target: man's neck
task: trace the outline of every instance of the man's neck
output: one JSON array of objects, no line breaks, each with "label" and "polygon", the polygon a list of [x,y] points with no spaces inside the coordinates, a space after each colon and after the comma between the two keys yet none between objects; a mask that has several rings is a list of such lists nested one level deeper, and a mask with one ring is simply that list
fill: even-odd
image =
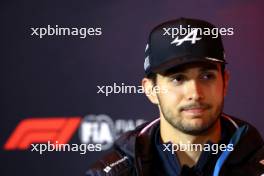
[{"label": "man's neck", "polygon": [[[171,125],[162,117],[161,116],[160,125],[160,130],[161,138],[164,143],[169,142],[170,142],[179,146],[181,144],[189,144],[187,145],[196,144],[202,145],[202,146],[209,141],[214,142],[212,143],[217,143],[220,141],[221,137],[221,130],[220,119],[217,120],[213,127],[212,127],[206,132],[202,134],[198,135],[192,135],[184,133],[175,128]],[[196,151],[192,150],[178,151],[180,150],[176,151],[178,159],[180,160],[181,165],[187,165],[191,167],[192,166],[196,164],[199,158],[202,151],[198,150]]]}]

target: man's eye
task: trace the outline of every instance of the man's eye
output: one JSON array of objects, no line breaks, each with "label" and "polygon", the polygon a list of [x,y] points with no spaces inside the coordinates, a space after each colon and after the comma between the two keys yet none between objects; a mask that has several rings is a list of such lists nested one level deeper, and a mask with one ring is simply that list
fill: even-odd
[{"label": "man's eye", "polygon": [[215,77],[215,74],[211,73],[206,73],[202,75],[201,78],[203,80],[210,80],[215,79],[216,75]]},{"label": "man's eye", "polygon": [[177,75],[172,78],[172,82],[176,84],[180,84],[181,83],[186,79],[184,75]]}]

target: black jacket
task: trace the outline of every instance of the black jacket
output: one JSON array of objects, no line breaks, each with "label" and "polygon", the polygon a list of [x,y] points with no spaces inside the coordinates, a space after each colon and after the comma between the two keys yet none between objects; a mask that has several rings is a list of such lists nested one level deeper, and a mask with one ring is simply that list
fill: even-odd
[{"label": "black jacket", "polygon": [[[101,176],[105,175],[114,176],[130,176],[165,175],[159,163],[159,159],[155,153],[153,138],[155,130],[159,127],[159,119],[154,120],[154,121],[146,123],[138,127],[134,130],[128,132],[123,135],[115,142],[113,151],[92,165],[86,173],[87,176]],[[264,172],[264,162],[264,143],[258,131],[251,125],[245,122],[226,115],[222,113],[221,119],[226,121],[230,124],[224,130],[234,133],[232,140],[238,144],[234,145],[234,150],[225,156],[222,156],[222,161],[215,165],[214,173],[207,174],[207,175],[222,176],[261,176]],[[242,131],[241,136],[237,134]]]}]

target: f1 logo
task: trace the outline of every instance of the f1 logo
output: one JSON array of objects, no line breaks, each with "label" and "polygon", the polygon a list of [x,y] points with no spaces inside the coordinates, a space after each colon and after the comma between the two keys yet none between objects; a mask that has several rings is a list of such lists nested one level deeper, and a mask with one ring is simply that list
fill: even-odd
[{"label": "f1 logo", "polygon": [[[187,41],[191,41],[192,44],[195,44],[196,41],[201,40],[201,38],[198,38],[197,35],[198,29],[195,29],[193,30],[189,33],[183,38],[181,39],[180,40],[178,35],[171,43],[172,44],[176,44],[176,46],[178,46],[182,44],[183,42]],[[194,37],[191,37],[192,36]]]},{"label": "f1 logo", "polygon": [[32,118],[26,119],[22,121],[18,124],[16,128],[8,139],[4,146],[5,151],[6,150],[17,150],[15,149],[24,150],[28,148],[29,148],[32,143],[45,143],[48,141],[58,141],[63,144],[68,142],[79,125],[81,119],[80,117],[76,117],[58,118],[59,117],[52,118],[48,117],[50,118]]}]

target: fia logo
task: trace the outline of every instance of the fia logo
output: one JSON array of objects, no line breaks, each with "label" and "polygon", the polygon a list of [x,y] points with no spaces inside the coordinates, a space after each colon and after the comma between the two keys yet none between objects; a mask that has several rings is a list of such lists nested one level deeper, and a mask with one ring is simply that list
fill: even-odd
[{"label": "fia logo", "polygon": [[131,120],[133,119],[118,119],[114,120],[109,116],[105,114],[101,114],[97,115],[90,114],[85,116],[81,122],[79,130],[79,136],[81,143],[88,144],[101,144],[102,150],[106,150],[112,147],[113,144],[115,139],[117,139],[120,135],[129,130],[133,130],[137,126],[145,122],[145,120],[141,119]]},{"label": "fia logo", "polygon": [[176,46],[178,46],[182,44],[183,42],[187,41],[191,41],[192,44],[195,44],[195,42],[202,39],[198,37],[197,36],[198,29],[195,29],[193,30],[184,37],[185,38],[179,39],[179,36],[172,41],[171,44],[176,44]]},{"label": "fia logo", "polygon": [[106,150],[110,148],[112,145],[114,141],[115,135],[114,124],[112,120],[109,116],[102,114],[100,115],[89,115],[85,116],[80,126],[79,133],[80,139],[82,143],[88,144],[92,143],[93,144],[101,144],[102,146],[102,150]]}]

